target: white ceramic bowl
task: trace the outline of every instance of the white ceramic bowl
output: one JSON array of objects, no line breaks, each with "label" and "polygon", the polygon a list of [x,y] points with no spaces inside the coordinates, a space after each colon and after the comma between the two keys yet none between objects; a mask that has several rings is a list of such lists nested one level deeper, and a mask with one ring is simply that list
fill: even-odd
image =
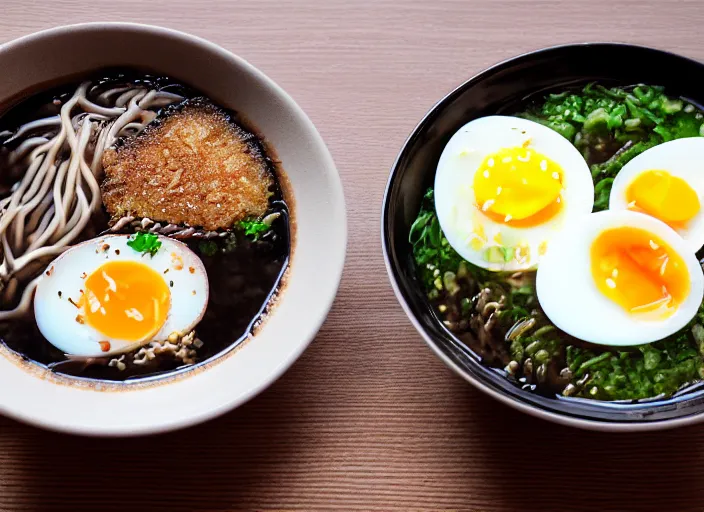
[{"label": "white ceramic bowl", "polygon": [[153,384],[87,386],[75,379],[59,378],[45,370],[17,360],[5,348],[0,353],[0,413],[29,423],[61,431],[93,435],[132,435],[160,432],[195,424],[231,410],[256,395],[279,377],[301,354],[319,330],[333,302],[341,277],[346,247],[346,220],[343,192],[335,165],[319,134],[305,113],[279,86],[247,62],[211,42],[189,35],[158,27],[124,23],[92,23],[55,28],[24,37],[0,46],[0,104],[37,86],[106,67],[123,66],[143,68],[169,76],[201,90],[217,103],[243,113],[274,147],[290,181],[295,203],[293,207],[297,228],[289,277],[279,302],[257,335],[235,351],[181,376],[159,380]]}]

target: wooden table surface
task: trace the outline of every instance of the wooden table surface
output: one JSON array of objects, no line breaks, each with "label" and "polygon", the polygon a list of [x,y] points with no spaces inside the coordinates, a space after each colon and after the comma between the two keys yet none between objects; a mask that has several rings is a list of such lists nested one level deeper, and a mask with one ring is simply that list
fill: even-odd
[{"label": "wooden table surface", "polygon": [[50,1],[4,0],[0,1],[0,42],[55,25],[98,20],[134,21],[168,26],[203,36],[246,58],[274,79],[296,99],[317,126],[336,160],[346,192],[350,233],[347,262],[337,302],[317,339],[288,373],[262,395],[224,417],[184,431],[137,439],[88,439],[46,432],[0,417],[0,510],[353,510],[703,510],[704,426],[652,434],[622,435],[582,432],[525,416],[481,394],[450,371],[427,348],[404,315],[391,290],[381,257],[379,227],[381,201],[389,168],[408,133],[436,100],[474,73],[499,60],[546,45],[587,40],[618,40],[652,45],[704,60],[702,0],[657,1],[433,0],[257,0],[246,2],[180,0],[54,0]]}]

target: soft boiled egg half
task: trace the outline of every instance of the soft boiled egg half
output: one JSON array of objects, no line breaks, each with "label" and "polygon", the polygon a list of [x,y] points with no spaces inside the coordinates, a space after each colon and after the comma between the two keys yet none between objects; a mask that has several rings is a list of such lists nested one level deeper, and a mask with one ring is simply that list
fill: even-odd
[{"label": "soft boiled egg half", "polygon": [[488,116],[471,121],[456,132],[445,147],[438,164],[434,185],[435,205],[440,225],[451,246],[465,259],[474,264],[492,270],[521,270],[535,267],[547,249],[550,239],[568,223],[592,211],[594,188],[589,168],[579,151],[564,137],[547,127],[525,119],[505,116]]},{"label": "soft boiled egg half", "polygon": [[656,146],[645,151],[628,162],[617,175],[612,185],[609,208],[613,210],[626,209],[641,212],[659,219],[667,224],[680,234],[688,243],[692,251],[696,251],[704,245],[704,212],[701,207],[704,194],[704,137],[694,137],[674,140]]},{"label": "soft boiled egg half", "polygon": [[131,237],[126,235],[112,235],[90,240],[75,246],[65,252],[50,264],[37,286],[34,302],[36,322],[41,332],[48,341],[67,354],[79,356],[106,356],[126,352],[152,341],[164,341],[172,333],[187,334],[201,320],[208,302],[209,288],[205,269],[200,259],[185,244],[166,237],[159,237],[161,245],[154,254],[138,252],[127,244]]},{"label": "soft boiled egg half", "polygon": [[642,213],[625,210],[601,212],[584,216],[552,240],[551,244],[537,271],[536,286],[538,300],[546,315],[558,328],[579,339],[598,344],[617,346],[637,345],[657,341],[680,330],[694,317],[704,296],[704,276],[697,258],[684,239],[662,221]]}]

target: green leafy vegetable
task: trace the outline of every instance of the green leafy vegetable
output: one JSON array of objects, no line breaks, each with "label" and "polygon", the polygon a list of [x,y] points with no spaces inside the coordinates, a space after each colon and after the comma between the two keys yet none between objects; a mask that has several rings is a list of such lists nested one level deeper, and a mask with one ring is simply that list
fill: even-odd
[{"label": "green leafy vegetable", "polygon": [[198,247],[200,252],[205,256],[209,257],[213,256],[217,253],[218,247],[214,241],[210,240],[207,240],[199,242]]},{"label": "green leafy vegetable", "polygon": [[[662,87],[639,85],[630,91],[619,88],[609,88],[590,83],[579,92],[548,95],[544,103],[529,107],[527,111],[517,115],[546,125],[572,141],[591,165],[595,183],[601,178],[612,178],[628,161],[656,144],[678,138],[704,135],[701,112],[692,105],[678,98],[671,98],[664,94]],[[607,158],[603,158],[616,145],[622,146],[622,150]]]},{"label": "green leafy vegetable", "polygon": [[596,184],[595,189],[594,211],[600,211],[608,209],[611,187],[613,183],[614,179],[612,178],[604,178]]},{"label": "green leafy vegetable", "polygon": [[[460,265],[463,260],[459,254],[451,247],[441,231],[434,207],[433,190],[429,189],[423,199],[420,212],[418,217],[411,227],[409,234],[409,241],[413,247],[414,258],[421,274],[424,285],[429,290],[436,289],[435,280],[448,271],[459,273]],[[485,271],[465,262],[464,269],[471,268],[470,272],[475,276],[482,275]]]},{"label": "green leafy vegetable", "polygon": [[127,245],[137,252],[146,253],[150,254],[153,257],[161,247],[162,243],[156,234],[139,232],[134,237],[127,241]]},{"label": "green leafy vegetable", "polygon": [[260,221],[256,220],[244,220],[240,221],[239,225],[243,230],[245,235],[251,237],[256,242],[260,237],[263,234],[270,230],[270,225]]}]

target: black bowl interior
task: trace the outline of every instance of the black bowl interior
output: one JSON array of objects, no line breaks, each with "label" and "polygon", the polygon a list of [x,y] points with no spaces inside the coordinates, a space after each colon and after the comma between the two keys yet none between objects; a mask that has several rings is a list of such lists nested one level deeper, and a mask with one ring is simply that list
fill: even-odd
[{"label": "black bowl interior", "polygon": [[384,248],[391,267],[391,277],[398,285],[400,296],[437,349],[451,359],[464,374],[517,402],[564,416],[613,423],[634,423],[653,422],[693,415],[704,411],[704,385],[697,385],[666,400],[654,400],[631,403],[600,402],[581,399],[544,397],[521,389],[505,378],[501,371],[482,365],[480,358],[445,329],[427,302],[421,285],[417,280],[408,235],[410,227],[418,212],[423,194],[433,182],[437,163],[443,149],[455,131],[472,119],[487,115],[514,111],[531,96],[591,81],[615,85],[630,85],[641,83],[665,86],[667,94],[684,97],[699,105],[704,104],[704,64],[671,53],[649,48],[623,44],[590,43],[549,48],[524,55],[499,64],[470,79],[439,102],[412,132],[393,166],[385,195],[382,220]]}]

